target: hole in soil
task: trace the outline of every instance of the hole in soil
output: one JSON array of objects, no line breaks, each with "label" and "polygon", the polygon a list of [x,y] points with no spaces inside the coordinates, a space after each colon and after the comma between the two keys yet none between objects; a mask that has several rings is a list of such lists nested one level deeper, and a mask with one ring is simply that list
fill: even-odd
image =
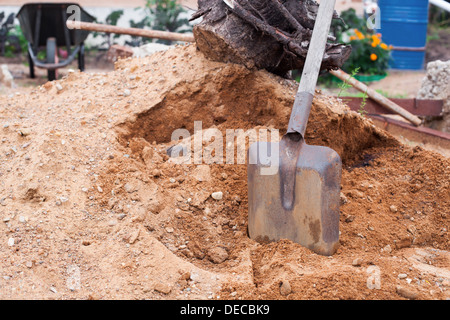
[{"label": "hole in soil", "polygon": [[[203,130],[213,127],[218,128],[225,137],[227,129],[241,129],[245,131],[259,126],[278,129],[281,137],[285,132],[294,102],[296,87],[293,82],[291,85],[280,84],[279,79],[264,73],[257,73],[242,69],[235,70],[231,66],[213,75],[209,74],[199,80],[191,82],[181,82],[165,95],[161,101],[149,106],[148,110],[137,115],[134,120],[120,125],[120,142],[127,147],[132,138],[144,139],[151,144],[155,142],[159,144],[171,142],[173,132],[178,129],[187,129],[192,136],[196,124]],[[359,160],[364,151],[371,148],[396,144],[395,140],[385,135],[355,113],[345,111],[343,106],[336,101],[330,101],[327,97],[317,94],[313,104],[305,139],[308,144],[326,146],[335,150],[341,157],[344,165]]]}]

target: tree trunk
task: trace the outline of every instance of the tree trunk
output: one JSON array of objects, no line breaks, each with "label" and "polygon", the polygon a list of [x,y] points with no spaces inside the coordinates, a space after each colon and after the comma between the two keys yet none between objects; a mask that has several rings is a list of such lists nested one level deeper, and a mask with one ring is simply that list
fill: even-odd
[{"label": "tree trunk", "polygon": [[[197,46],[208,58],[217,61],[237,63],[242,64],[249,68],[265,69],[273,73],[284,76],[291,70],[302,69],[305,61],[319,4],[311,0],[227,0],[233,7],[228,6],[223,0],[198,0],[198,11],[192,16],[191,21],[203,16],[202,22],[195,26],[193,31]],[[351,47],[340,44],[327,43],[321,70],[328,70],[340,68],[351,53]],[[339,19],[335,12],[334,18]]]}]

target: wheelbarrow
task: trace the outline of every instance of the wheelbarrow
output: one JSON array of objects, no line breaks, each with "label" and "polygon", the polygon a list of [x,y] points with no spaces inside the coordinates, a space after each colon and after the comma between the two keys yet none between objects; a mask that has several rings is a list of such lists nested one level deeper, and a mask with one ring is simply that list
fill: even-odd
[{"label": "wheelbarrow", "polygon": [[[48,81],[56,80],[57,76],[56,70],[65,67],[78,58],[78,68],[83,72],[85,68],[85,51],[84,42],[89,34],[89,31],[74,29],[71,30],[67,28],[66,23],[68,19],[68,8],[71,6],[76,6],[80,13],[79,18],[82,22],[92,22],[96,19],[75,3],[30,3],[22,6],[17,16],[23,33],[28,43],[28,58],[31,78],[35,78],[34,67],[42,68],[48,70]],[[61,61],[58,54],[58,47],[66,47],[66,54]],[[39,52],[45,47],[46,57],[44,61],[38,58]]]}]

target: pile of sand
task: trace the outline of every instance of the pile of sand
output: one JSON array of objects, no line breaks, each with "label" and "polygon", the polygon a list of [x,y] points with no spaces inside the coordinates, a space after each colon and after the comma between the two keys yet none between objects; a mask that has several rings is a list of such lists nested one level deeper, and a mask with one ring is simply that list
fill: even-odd
[{"label": "pile of sand", "polygon": [[[251,71],[242,66],[208,61],[192,45],[179,47],[144,58],[118,61],[115,72],[104,74],[71,73],[62,80],[46,84],[30,93],[4,97],[0,105],[1,144],[0,149],[0,240],[4,249],[0,251],[0,298],[91,299],[394,299],[402,298],[444,299],[449,297],[450,259],[448,234],[450,198],[450,161],[437,154],[403,145],[337,100],[318,93],[313,106],[306,139],[309,144],[330,146],[340,154],[344,164],[341,199],[340,247],[334,257],[322,257],[288,240],[261,245],[247,237],[247,177],[245,165],[176,164],[167,155],[174,129],[187,128],[192,134],[195,121],[202,121],[203,129],[214,127],[225,133],[226,129],[274,128],[282,130],[286,127],[296,90],[296,84],[263,71]],[[212,193],[223,194],[215,200]]]}]

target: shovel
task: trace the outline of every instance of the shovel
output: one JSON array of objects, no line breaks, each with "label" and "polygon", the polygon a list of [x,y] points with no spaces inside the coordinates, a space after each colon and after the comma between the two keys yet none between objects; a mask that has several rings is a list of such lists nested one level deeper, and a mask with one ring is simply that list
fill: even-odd
[{"label": "shovel", "polygon": [[336,252],[339,241],[339,216],[341,172],[342,164],[339,155],[333,150],[327,147],[306,145],[304,136],[311,108],[314,93],[325,49],[328,34],[334,10],[335,0],[321,0],[304,68],[292,111],[287,132],[278,143],[258,141],[250,146],[248,160],[248,190],[249,220],[248,231],[251,238],[261,242],[277,241],[281,239],[287,239],[300,244],[319,254],[329,256]]}]

